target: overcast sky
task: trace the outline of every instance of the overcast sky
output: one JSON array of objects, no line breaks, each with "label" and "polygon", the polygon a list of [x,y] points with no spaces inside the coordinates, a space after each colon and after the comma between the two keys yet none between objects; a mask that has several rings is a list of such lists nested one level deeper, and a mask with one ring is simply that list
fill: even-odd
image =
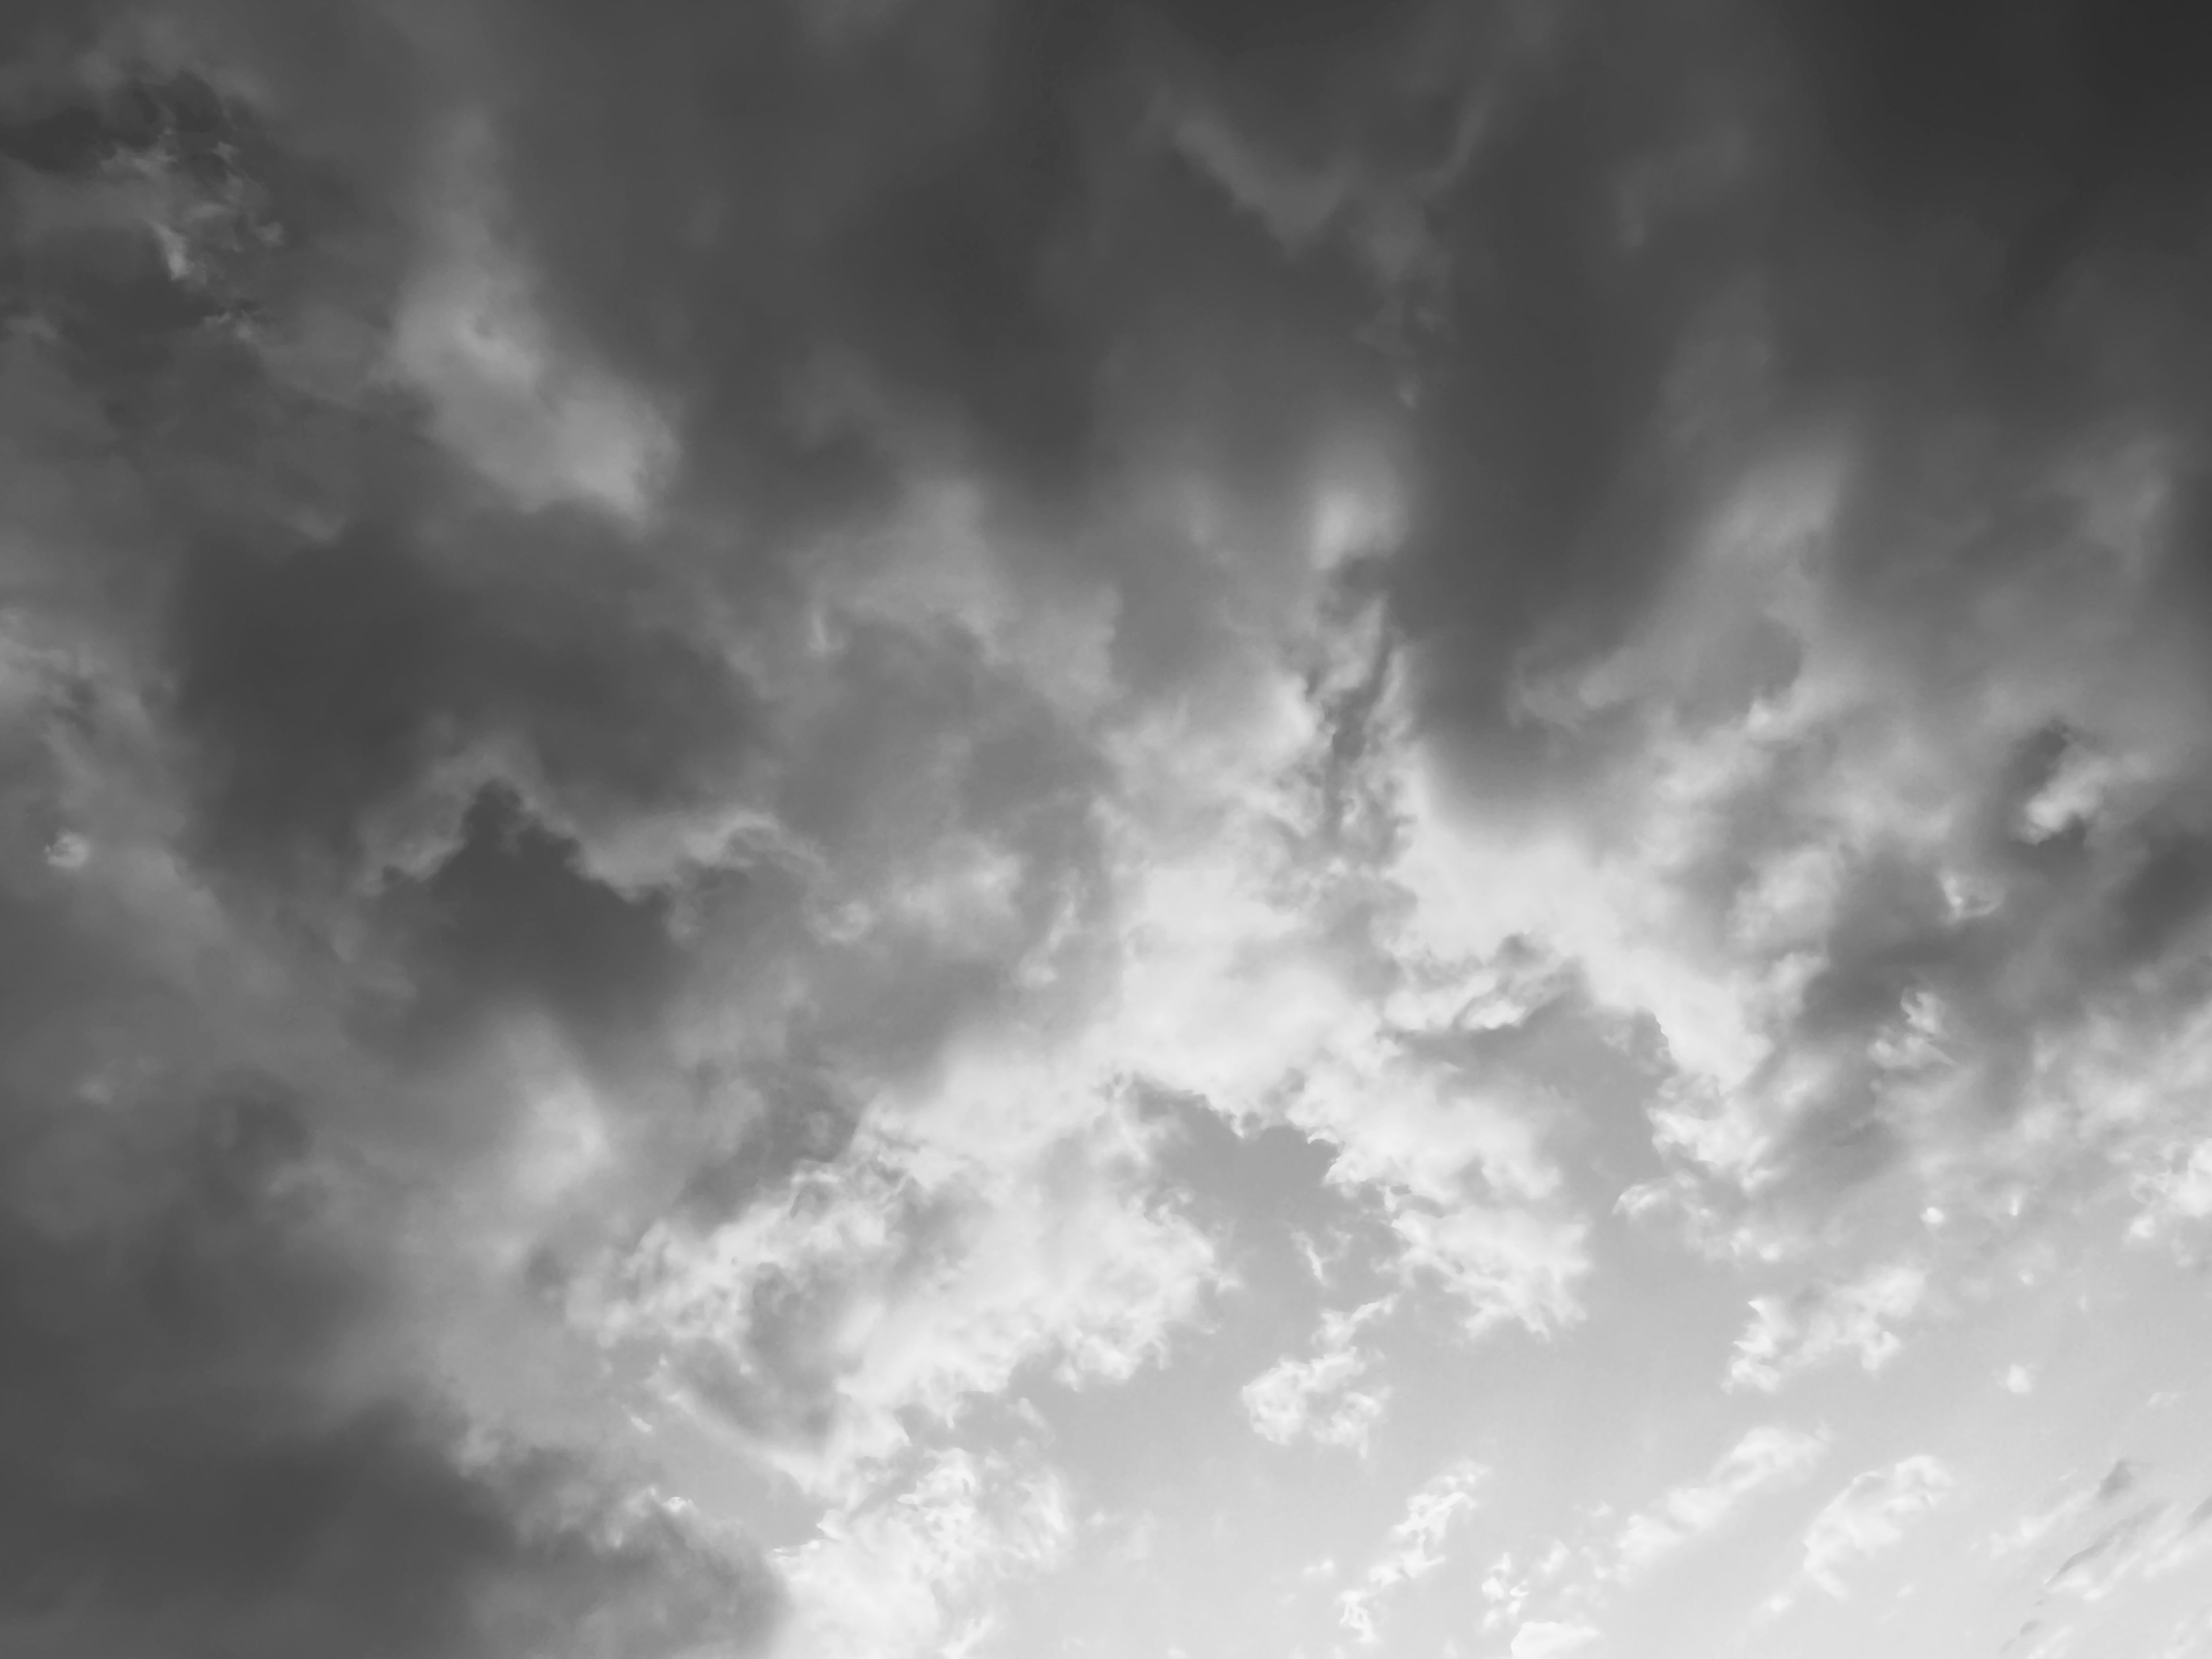
[{"label": "overcast sky", "polygon": [[2141,1659],[2212,1655],[2212,8],[2151,0],[11,0],[0,23],[0,1648],[15,1659]]}]

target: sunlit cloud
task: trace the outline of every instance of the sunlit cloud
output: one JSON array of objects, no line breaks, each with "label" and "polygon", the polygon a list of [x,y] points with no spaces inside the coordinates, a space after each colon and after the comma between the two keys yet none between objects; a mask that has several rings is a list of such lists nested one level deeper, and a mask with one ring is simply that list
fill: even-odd
[{"label": "sunlit cloud", "polygon": [[991,1618],[978,1599],[1007,1576],[1042,1573],[1060,1560],[1075,1534],[1066,1492],[1049,1474],[1018,1474],[999,1462],[955,1451],[930,1459],[905,1483],[825,1524],[820,1536],[779,1558],[794,1602],[781,1650],[815,1659],[967,1652],[987,1635]]}]

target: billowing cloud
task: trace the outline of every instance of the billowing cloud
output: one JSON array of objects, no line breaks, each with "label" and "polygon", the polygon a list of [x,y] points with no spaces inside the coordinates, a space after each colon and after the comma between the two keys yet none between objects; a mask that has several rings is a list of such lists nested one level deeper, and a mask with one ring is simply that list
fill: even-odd
[{"label": "billowing cloud", "polygon": [[[2032,1570],[2046,1607],[2149,1607],[2207,1535],[2193,1489],[2075,1493],[2116,1413],[2195,1385],[2182,1272],[2205,1253],[2212,817],[2202,258],[2185,228],[2212,168],[2192,9],[1559,4],[934,3],[21,0],[0,31],[0,1305],[2,1636],[9,1652],[610,1656],[1208,1650],[1484,1638],[1525,1656],[1589,1649],[1620,1598],[1704,1651],[1771,1580],[1745,1516],[1829,1458],[1863,1468],[1805,1535],[1804,1579],[1837,1593],[1938,1501],[1973,1508],[1977,1573]],[[1446,1547],[1491,1522],[1553,1544],[1459,1583]],[[1764,1423],[1785,1384],[1832,1428]],[[1334,1600],[1284,1564],[1334,1560]]]}]

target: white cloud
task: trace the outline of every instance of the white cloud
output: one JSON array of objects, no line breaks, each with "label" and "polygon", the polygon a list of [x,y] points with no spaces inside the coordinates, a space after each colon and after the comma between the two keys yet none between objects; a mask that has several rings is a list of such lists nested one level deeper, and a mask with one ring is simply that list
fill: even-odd
[{"label": "white cloud", "polygon": [[1401,1268],[1410,1275],[1431,1274],[1463,1304],[1463,1321],[1472,1335],[1509,1320],[1537,1332],[1553,1331],[1582,1317],[1577,1286],[1589,1268],[1584,1224],[1524,1209],[1486,1208],[1470,1204],[1440,1212],[1409,1205],[1395,1207],[1389,1224],[1404,1245]]},{"label": "white cloud", "polygon": [[825,1521],[815,1540],[775,1555],[792,1599],[792,1613],[777,1650],[778,1659],[922,1659],[971,1644],[989,1628],[984,1594],[1008,1577],[1043,1572],[1060,1563],[1076,1531],[1063,1486],[1048,1472],[1018,1472],[1002,1460],[955,1450],[934,1454],[907,1483]]},{"label": "white cloud", "polygon": [[[786,1377],[824,1394],[838,1412],[830,1439],[811,1450],[769,1437],[770,1455],[817,1491],[844,1498],[869,1487],[868,1467],[904,1444],[903,1413],[949,1424],[971,1398],[999,1392],[1024,1364],[1049,1364],[1064,1382],[1121,1381],[1158,1354],[1220,1274],[1212,1242],[1192,1221],[1149,1193],[1153,1146],[1120,1105],[1070,1101],[1055,1136],[1039,1076],[966,1077],[977,1091],[963,1100],[956,1094],[938,1115],[872,1119],[841,1158],[800,1174],[785,1192],[702,1234],[666,1222],[656,1227],[578,1314],[603,1332],[702,1355],[719,1370],[735,1364],[771,1392]],[[990,1097],[993,1085],[1039,1090],[1018,1102]],[[984,1131],[1000,1111],[1012,1114],[995,1142]],[[776,1310],[773,1328],[760,1322],[764,1306]]]},{"label": "white cloud", "polygon": [[1918,1310],[1929,1287],[1927,1270],[1917,1265],[1899,1264],[1880,1268],[1843,1285],[1812,1289],[1790,1298],[1764,1297],[1753,1301],[1753,1320],[1738,1341],[1729,1370],[1729,1387],[1772,1392],[1788,1376],[1843,1355],[1855,1356],[1867,1371],[1878,1370],[1899,1352],[1903,1343],[1893,1328]]},{"label": "white cloud", "polygon": [[2140,1240],[2151,1238],[2182,1225],[2212,1218],[2212,1139],[2169,1146],[2147,1158],[2134,1183],[2142,1210],[2130,1228],[2131,1236]]},{"label": "white cloud", "polygon": [[1862,1560],[1892,1547],[1903,1538],[1910,1523],[1942,1501],[1955,1486],[1954,1478],[1936,1458],[1922,1454],[1857,1476],[1814,1518],[1804,1538],[1804,1577],[1834,1596],[1844,1596],[1844,1573]]},{"label": "white cloud", "polygon": [[1286,1357],[1245,1386],[1240,1395],[1255,1433],[1284,1446],[1306,1436],[1322,1444],[1365,1451],[1370,1433],[1383,1412],[1389,1393],[1387,1384],[1363,1391],[1350,1388],[1368,1369],[1369,1358],[1354,1346],[1359,1327],[1390,1308],[1389,1297],[1347,1311],[1326,1314],[1311,1358]]},{"label": "white cloud", "polygon": [[1750,1430],[1701,1480],[1674,1488],[1654,1506],[1634,1516],[1623,1527],[1614,1547],[1618,1570],[1624,1577],[1636,1576],[1717,1527],[1761,1492],[1803,1480],[1826,1455],[1830,1437],[1779,1426],[1764,1426]]},{"label": "white cloud", "polygon": [[1405,1518],[1393,1527],[1386,1548],[1371,1562],[1358,1585],[1339,1595],[1337,1601],[1340,1622],[1364,1645],[1372,1645],[1380,1638],[1376,1617],[1376,1604],[1398,1587],[1425,1577],[1443,1564],[1442,1545],[1456,1522],[1476,1505],[1475,1492],[1488,1475],[1486,1468],[1470,1459],[1461,1459],[1440,1471],[1411,1497]]},{"label": "white cloud", "polygon": [[[1548,1332],[1580,1317],[1576,1286],[1588,1269],[1584,1226],[1570,1211],[1541,1128],[1546,1103],[1518,1079],[1451,1060],[1448,1050],[1491,1005],[1512,1001],[1495,960],[1431,939],[1387,835],[1362,843],[1344,827],[1364,813],[1385,823],[1407,751],[1394,722],[1386,653],[1375,645],[1351,653],[1360,673],[1382,672],[1383,714],[1366,737],[1366,769],[1323,799],[1313,780],[1331,735],[1284,667],[1279,695],[1258,700],[1249,755],[1224,752],[1196,767],[1192,747],[1171,732],[1124,746],[1134,798],[1153,814],[1128,825],[1130,872],[1118,1006],[1097,1040],[1158,1085],[1203,1099],[1238,1121],[1285,1121],[1341,1149],[1329,1178],[1383,1212],[1401,1243],[1401,1268],[1455,1297],[1473,1334],[1509,1320]],[[1355,906],[1395,919],[1349,945],[1331,916]]]}]

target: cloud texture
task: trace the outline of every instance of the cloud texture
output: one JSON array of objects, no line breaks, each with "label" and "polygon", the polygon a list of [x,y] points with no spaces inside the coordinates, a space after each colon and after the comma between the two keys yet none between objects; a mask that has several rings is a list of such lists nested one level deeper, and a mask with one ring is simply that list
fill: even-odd
[{"label": "cloud texture", "polygon": [[[577,0],[36,0],[0,22],[0,1626],[29,1655],[684,1656],[1430,1647],[1719,1652],[1805,1580],[1838,1601],[1938,1509],[2011,1504],[2002,1434],[1954,1402],[2001,1374],[2102,1463],[2105,1404],[2182,1385],[2171,1354],[2069,1370],[2078,1318],[2175,1307],[2212,1213],[2205,1063],[2212,829],[2202,194],[2212,138],[2194,94],[2212,32],[2183,5],[1632,4]],[[2085,1544],[2038,1592],[2078,1612],[2171,1580],[2197,1513],[2173,1495]],[[1735,1522],[1794,1502],[1797,1560]],[[1496,1572],[1442,1589],[1444,1552],[1475,1537]]]}]

